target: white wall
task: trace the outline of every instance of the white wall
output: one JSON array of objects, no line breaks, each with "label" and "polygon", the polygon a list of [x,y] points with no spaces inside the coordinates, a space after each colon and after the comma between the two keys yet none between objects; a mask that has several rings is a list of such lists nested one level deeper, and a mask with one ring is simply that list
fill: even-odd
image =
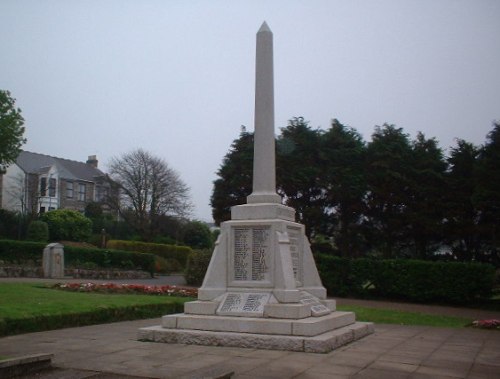
[{"label": "white wall", "polygon": [[22,203],[24,198],[21,196],[25,196],[25,175],[22,169],[18,165],[14,163],[9,166],[6,171],[5,175],[3,176],[2,195],[2,204],[0,204],[2,208],[13,211],[20,212],[22,211]]}]

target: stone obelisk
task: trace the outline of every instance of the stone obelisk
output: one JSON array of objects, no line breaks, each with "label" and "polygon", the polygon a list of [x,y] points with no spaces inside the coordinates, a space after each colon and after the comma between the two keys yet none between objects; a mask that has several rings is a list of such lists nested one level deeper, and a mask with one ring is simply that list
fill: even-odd
[{"label": "stone obelisk", "polygon": [[274,115],[274,86],[273,63],[273,34],[265,21],[257,33],[256,56],[255,95],[254,132],[254,155],[253,178],[253,193],[247,197],[247,203],[281,203],[281,197],[276,193],[275,154]]},{"label": "stone obelisk", "polygon": [[281,197],[276,193],[274,115],[273,64],[273,35],[265,22],[257,33],[253,191],[247,198],[247,204],[231,207],[231,220],[222,223],[220,233],[202,285],[198,291],[198,300],[185,303],[184,313],[164,316],[160,326],[139,329],[139,339],[170,343],[178,343],[259,348],[313,352],[327,352],[373,332],[373,324],[356,322],[354,313],[336,311],[335,300],[326,298],[326,291],[321,282],[305,232],[305,226],[295,222],[295,213],[294,209],[281,204]]}]

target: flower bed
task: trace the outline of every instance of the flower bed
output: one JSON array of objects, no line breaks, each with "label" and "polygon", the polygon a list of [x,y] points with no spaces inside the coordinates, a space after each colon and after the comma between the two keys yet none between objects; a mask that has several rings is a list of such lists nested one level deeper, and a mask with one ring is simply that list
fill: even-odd
[{"label": "flower bed", "polygon": [[484,320],[478,320],[473,322],[472,325],[474,327],[486,329],[495,329],[500,330],[500,320],[496,319],[488,319]]},{"label": "flower bed", "polygon": [[104,293],[135,294],[161,295],[166,296],[197,297],[198,290],[195,288],[180,287],[167,285],[163,286],[154,286],[131,284],[123,284],[105,283],[101,284],[93,283],[57,283],[52,288],[76,292],[93,292]]}]

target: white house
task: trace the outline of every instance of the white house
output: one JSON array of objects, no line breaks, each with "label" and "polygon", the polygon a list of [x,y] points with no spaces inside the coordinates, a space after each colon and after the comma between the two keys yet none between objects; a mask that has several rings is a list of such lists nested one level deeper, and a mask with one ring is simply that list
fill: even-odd
[{"label": "white house", "polygon": [[79,162],[31,152],[22,151],[14,163],[7,167],[4,173],[0,175],[0,208],[25,213],[39,213],[60,208],[84,211],[86,205],[91,202],[103,202],[108,195],[110,187],[105,174],[97,168],[98,162],[95,156],[90,156],[86,162]]}]

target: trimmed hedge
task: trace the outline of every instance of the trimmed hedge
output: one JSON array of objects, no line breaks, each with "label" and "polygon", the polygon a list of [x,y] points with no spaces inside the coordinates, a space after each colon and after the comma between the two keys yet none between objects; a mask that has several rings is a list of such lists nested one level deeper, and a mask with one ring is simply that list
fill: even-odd
[{"label": "trimmed hedge", "polygon": [[379,297],[417,302],[441,302],[455,304],[462,304],[487,299],[491,296],[495,278],[495,269],[492,265],[477,263],[439,262],[408,260],[382,260],[360,259],[352,260],[332,256],[316,255],[317,266],[324,285],[330,295],[340,296]]},{"label": "trimmed hedge", "polygon": [[0,260],[7,262],[20,264],[27,261],[32,261],[41,265],[42,261],[42,256],[43,250],[46,246],[46,243],[38,242],[25,241],[7,240],[0,240]]},{"label": "trimmed hedge", "polygon": [[17,334],[35,332],[65,328],[114,322],[149,318],[158,317],[167,314],[179,313],[183,311],[183,302],[178,301],[161,304],[154,304],[136,305],[124,307],[101,308],[90,312],[63,314],[31,317],[20,319],[12,319],[8,318],[0,319],[0,337]]},{"label": "trimmed hedge", "polygon": [[[149,272],[153,275],[155,267],[155,259],[154,255],[106,249],[95,249],[66,246],[64,248],[65,253],[64,257],[66,266],[76,266],[80,264],[91,262],[102,268],[132,269],[131,268],[143,270]],[[47,245],[44,243],[23,241],[5,240],[0,240],[0,260],[20,264],[27,261],[32,261],[36,264],[41,265],[43,254],[43,250]]]},{"label": "trimmed hedge", "polygon": [[153,277],[155,270],[155,258],[153,254],[144,254],[125,251],[106,249],[92,249],[68,246],[64,247],[65,254],[64,258],[67,265],[72,265],[76,266],[78,263],[89,262],[96,263],[99,267],[108,268],[139,269],[149,272]]},{"label": "trimmed hedge", "polygon": [[148,253],[156,255],[167,260],[176,260],[183,268],[186,267],[188,255],[193,251],[190,247],[186,246],[171,245],[154,243],[149,243],[136,241],[114,240],[109,240],[106,246],[109,248],[127,251],[132,251],[140,253]]}]

